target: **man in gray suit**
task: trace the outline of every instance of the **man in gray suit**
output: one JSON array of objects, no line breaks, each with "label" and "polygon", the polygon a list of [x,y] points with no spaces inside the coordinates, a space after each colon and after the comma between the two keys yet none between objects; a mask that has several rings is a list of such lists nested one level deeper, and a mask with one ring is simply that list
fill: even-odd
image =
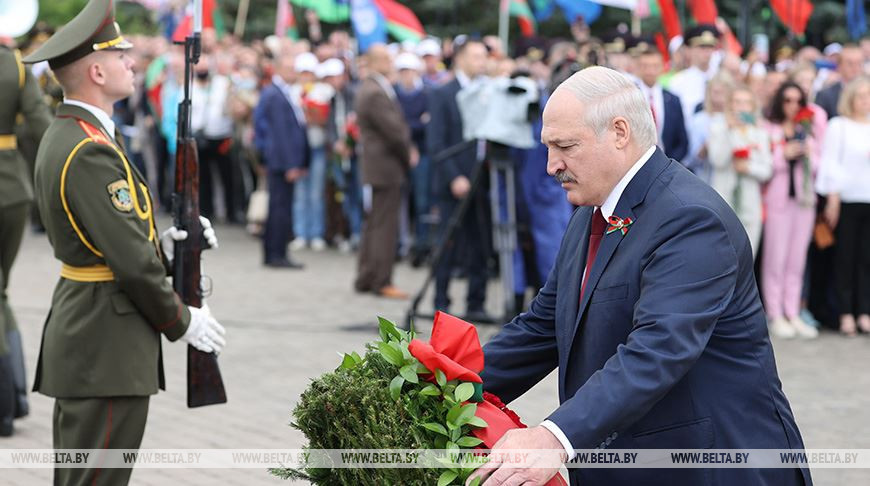
[{"label": "man in gray suit", "polygon": [[389,78],[393,70],[392,58],[384,45],[374,45],[365,54],[371,74],[360,85],[355,102],[355,109],[360,130],[362,150],[361,164],[362,182],[371,189],[371,207],[364,224],[358,262],[358,273],[354,288],[360,292],[371,292],[387,298],[408,298],[407,294],[392,285],[392,272],[397,246],[401,192],[409,167],[416,165],[418,155],[411,147],[409,130]]}]

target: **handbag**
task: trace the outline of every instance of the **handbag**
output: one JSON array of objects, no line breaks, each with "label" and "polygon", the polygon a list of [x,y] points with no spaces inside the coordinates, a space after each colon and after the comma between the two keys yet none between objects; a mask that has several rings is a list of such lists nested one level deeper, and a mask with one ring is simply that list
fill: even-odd
[{"label": "handbag", "polygon": [[268,213],[269,196],[264,179],[259,181],[258,188],[250,195],[246,218],[248,223],[258,225],[263,224],[267,221]]}]

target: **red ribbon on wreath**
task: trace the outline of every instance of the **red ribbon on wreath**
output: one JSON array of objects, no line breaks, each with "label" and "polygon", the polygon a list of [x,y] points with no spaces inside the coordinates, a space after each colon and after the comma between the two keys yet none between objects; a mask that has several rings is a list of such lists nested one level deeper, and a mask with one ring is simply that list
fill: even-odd
[{"label": "red ribbon on wreath", "polygon": [[[479,373],[484,369],[484,357],[476,329],[472,324],[449,314],[438,311],[435,316],[431,336],[428,343],[415,338],[409,345],[409,352],[433,373],[437,369],[444,373],[448,381],[454,379],[475,383],[482,383]],[[490,450],[507,431],[518,428],[526,428],[516,413],[512,411],[494,394],[483,392],[483,401],[478,403],[475,415],[488,423],[487,427],[472,430],[473,435],[482,441]],[[567,482],[557,473],[544,486],[567,486]]]}]

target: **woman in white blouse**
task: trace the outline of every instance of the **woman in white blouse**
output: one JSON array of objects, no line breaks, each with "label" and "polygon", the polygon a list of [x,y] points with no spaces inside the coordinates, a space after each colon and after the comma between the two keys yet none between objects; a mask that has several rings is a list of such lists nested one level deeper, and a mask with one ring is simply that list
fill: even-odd
[{"label": "woman in white blouse", "polygon": [[840,314],[840,332],[853,337],[859,328],[864,333],[870,333],[870,78],[861,75],[844,87],[838,105],[839,116],[830,120],[823,146],[822,161],[816,183],[817,192],[827,196],[824,216],[829,225],[836,230],[835,263],[836,285]]},{"label": "woman in white blouse", "polygon": [[772,176],[772,159],[769,138],[766,131],[760,124],[759,108],[756,96],[745,85],[733,89],[729,97],[729,102],[724,115],[718,115],[711,119],[709,136],[707,140],[708,158],[713,169],[710,184],[733,208],[743,224],[749,237],[754,255],[756,255],[760,241],[762,225],[762,208],[761,185]]}]

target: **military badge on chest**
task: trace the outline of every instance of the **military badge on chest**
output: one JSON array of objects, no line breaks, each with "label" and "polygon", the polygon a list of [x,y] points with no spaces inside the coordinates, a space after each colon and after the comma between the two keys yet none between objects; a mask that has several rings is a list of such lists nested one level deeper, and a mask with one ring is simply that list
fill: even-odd
[{"label": "military badge on chest", "polygon": [[108,185],[107,190],[110,196],[112,203],[117,210],[124,212],[130,212],[133,208],[133,203],[128,182],[125,180],[118,180]]}]

